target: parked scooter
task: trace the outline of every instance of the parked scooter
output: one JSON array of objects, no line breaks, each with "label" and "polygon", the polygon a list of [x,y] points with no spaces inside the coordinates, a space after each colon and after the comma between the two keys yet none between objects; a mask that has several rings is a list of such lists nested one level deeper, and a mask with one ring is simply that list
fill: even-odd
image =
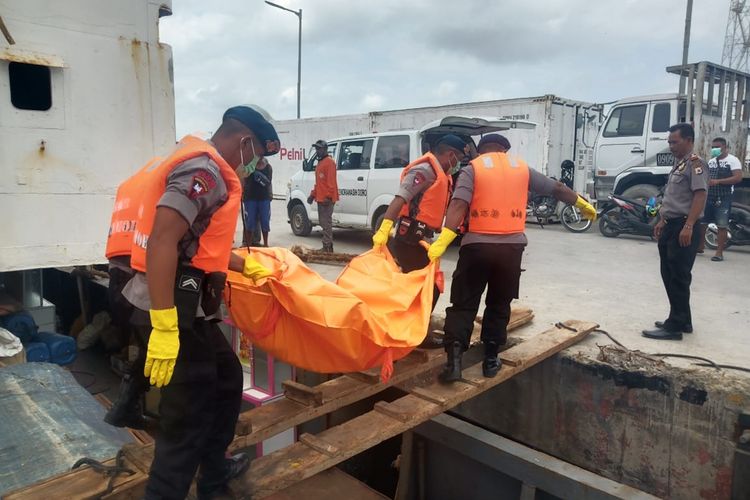
[{"label": "parked scooter", "polygon": [[641,202],[624,198],[619,195],[611,194],[600,215],[599,227],[601,234],[606,237],[616,237],[622,234],[629,234],[653,237],[653,229],[658,219],[657,215],[661,205],[661,198],[651,197],[646,204]]},{"label": "parked scooter", "polygon": [[[728,230],[728,236],[725,248],[732,246],[737,246],[750,245],[750,206],[736,203],[732,203],[729,219]],[[718,240],[718,229],[714,223],[708,225],[705,236],[705,242],[707,247],[711,249],[716,249]]]},{"label": "parked scooter", "polygon": [[568,230],[575,233],[586,232],[591,226],[593,222],[582,217],[580,210],[576,207],[559,201],[552,196],[536,195],[532,193],[529,197],[527,205],[527,218],[534,217],[542,228],[547,224],[559,221]]}]

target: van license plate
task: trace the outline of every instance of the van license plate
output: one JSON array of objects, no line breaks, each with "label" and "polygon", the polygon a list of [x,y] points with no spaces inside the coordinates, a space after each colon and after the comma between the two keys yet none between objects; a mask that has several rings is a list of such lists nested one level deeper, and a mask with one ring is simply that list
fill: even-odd
[{"label": "van license plate", "polygon": [[672,153],[660,153],[656,155],[656,160],[657,166],[674,166],[674,158]]}]

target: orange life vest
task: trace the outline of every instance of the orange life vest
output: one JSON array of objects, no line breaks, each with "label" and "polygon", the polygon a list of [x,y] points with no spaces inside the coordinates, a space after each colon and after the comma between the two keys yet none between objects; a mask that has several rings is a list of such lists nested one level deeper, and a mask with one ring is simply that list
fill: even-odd
[{"label": "orange life vest", "polygon": [[146,175],[163,159],[159,157],[153,158],[135,174],[126,180],[118,187],[115,199],[108,236],[105,252],[105,256],[109,259],[116,257],[130,256],[142,191],[137,176]]},{"label": "orange life vest", "polygon": [[521,158],[510,157],[505,153],[487,153],[476,158],[471,162],[474,172],[474,187],[472,199],[469,209],[469,231],[474,233],[495,234],[503,234],[520,233],[524,231],[529,184],[529,167]]},{"label": "orange life vest", "polygon": [[146,272],[146,250],[156,214],[156,205],[166,190],[167,178],[174,168],[190,159],[206,155],[219,166],[220,174],[226,185],[228,197],[227,201],[213,214],[205,232],[200,236],[196,253],[191,260],[190,265],[206,272],[227,272],[239,211],[242,190],[240,181],[237,175],[211,144],[194,136],[185,136],[178,144],[176,149],[147,175],[138,174],[134,176],[135,183],[133,189],[139,189],[142,193],[131,250],[131,265],[136,271]]},{"label": "orange life vest", "polygon": [[[425,224],[433,230],[439,230],[442,226],[449,200],[452,178],[446,174],[435,156],[429,152],[406,166],[401,173],[401,182],[410,169],[420,164],[429,163],[436,176],[435,182],[426,190],[422,193],[420,198],[402,206],[399,217],[409,217]],[[417,206],[413,207],[415,201],[417,202]]]}]

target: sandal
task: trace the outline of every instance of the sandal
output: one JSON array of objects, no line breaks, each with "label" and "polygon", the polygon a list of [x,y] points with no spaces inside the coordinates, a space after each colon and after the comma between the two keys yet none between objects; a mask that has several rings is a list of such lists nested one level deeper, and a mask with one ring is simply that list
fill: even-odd
[{"label": "sandal", "polygon": [[711,261],[716,262],[724,261],[723,256],[716,256],[716,255],[711,258]]}]

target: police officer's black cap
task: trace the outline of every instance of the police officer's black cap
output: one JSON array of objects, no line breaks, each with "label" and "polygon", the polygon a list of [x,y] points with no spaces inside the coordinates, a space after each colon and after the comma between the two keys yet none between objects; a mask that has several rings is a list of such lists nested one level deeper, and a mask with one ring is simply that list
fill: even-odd
[{"label": "police officer's black cap", "polygon": [[280,148],[280,141],[274,126],[259,112],[247,106],[235,106],[227,110],[223,116],[223,121],[230,118],[238,121],[251,130],[264,146],[265,150],[265,156],[271,156],[277,154]]},{"label": "police officer's black cap", "polygon": [[503,147],[507,150],[511,149],[511,145],[508,139],[504,136],[500,134],[487,134],[481,138],[477,146],[477,149],[480,150],[484,145],[489,144],[497,144]]},{"label": "police officer's black cap", "polygon": [[456,135],[452,134],[447,134],[439,139],[436,146],[443,144],[459,151],[463,152],[466,144],[461,138]]}]

